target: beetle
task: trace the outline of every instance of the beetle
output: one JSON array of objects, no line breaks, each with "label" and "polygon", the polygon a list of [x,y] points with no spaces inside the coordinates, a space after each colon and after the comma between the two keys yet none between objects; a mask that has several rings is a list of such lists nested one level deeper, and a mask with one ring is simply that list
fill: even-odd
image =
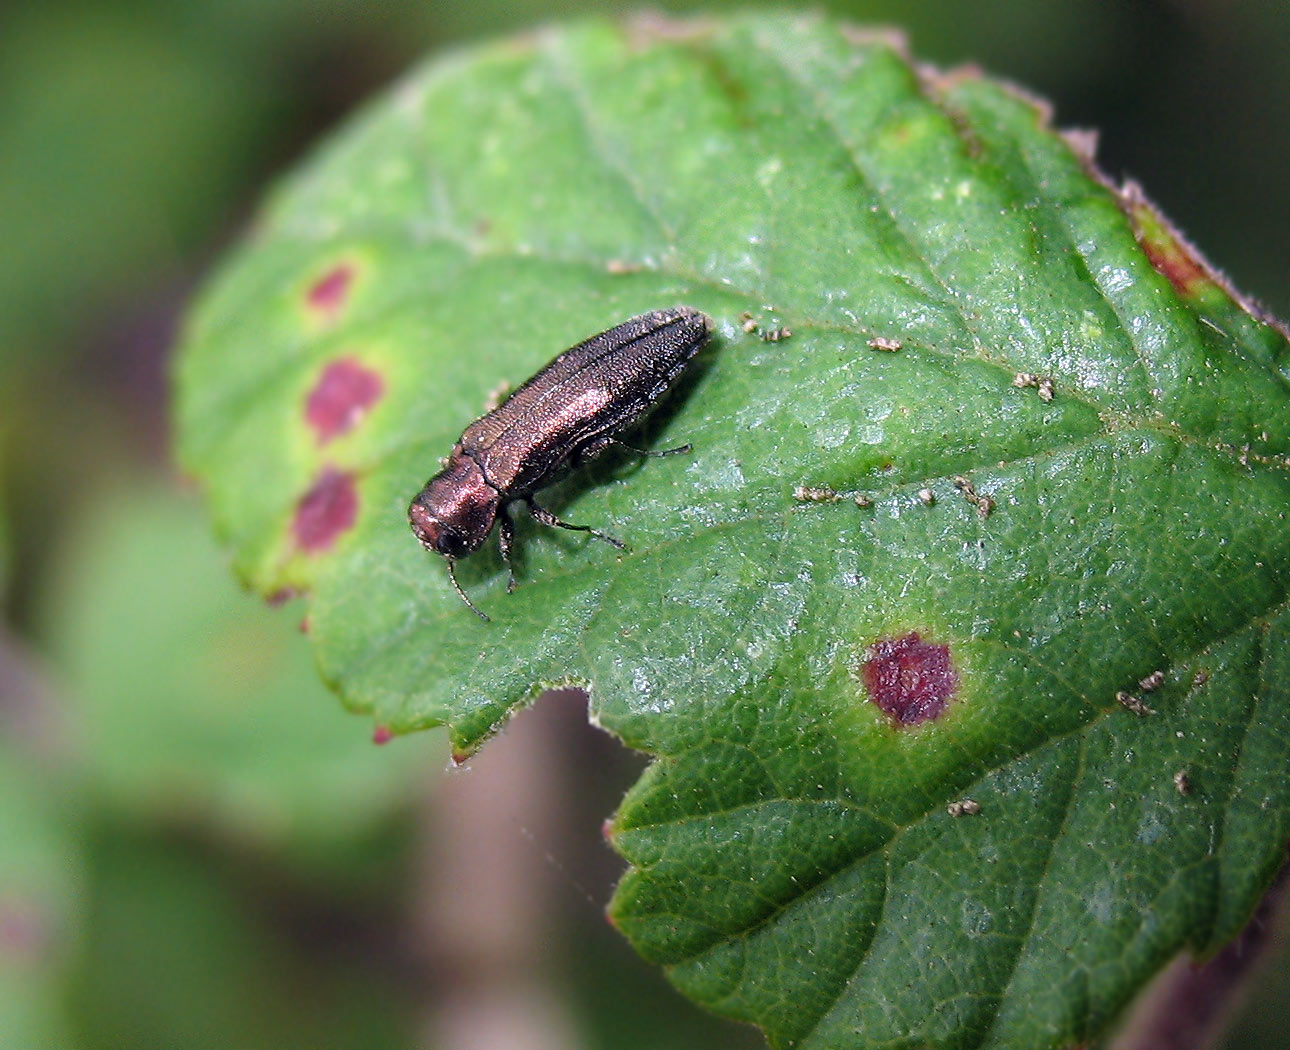
[{"label": "beetle", "polygon": [[589,526],[566,523],[536,503],[534,493],[557,479],[566,469],[574,468],[615,444],[642,455],[661,456],[689,452],[691,445],[651,452],[624,446],[615,435],[632,424],[663,396],[709,337],[712,322],[706,315],[686,305],[639,314],[562,352],[494,409],[466,427],[440,472],[429,479],[409,505],[410,528],[423,547],[445,557],[453,587],[466,605],[485,621],[490,619],[469,600],[455,577],[454,561],[478,550],[498,523],[500,552],[509,574],[508,593],[516,586],[511,554],[515,529],[506,509],[511,502],[522,501],[540,524],[588,533],[622,550],[622,542]]}]

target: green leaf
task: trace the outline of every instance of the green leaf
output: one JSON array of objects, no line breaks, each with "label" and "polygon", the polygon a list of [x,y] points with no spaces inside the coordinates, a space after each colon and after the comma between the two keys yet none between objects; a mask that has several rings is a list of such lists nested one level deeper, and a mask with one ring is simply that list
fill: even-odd
[{"label": "green leaf", "polygon": [[251,607],[237,594],[192,502],[152,481],[110,488],[96,504],[96,514],[71,537],[45,616],[51,649],[72,696],[72,719],[83,753],[87,795],[100,804],[136,818],[170,823],[196,817],[264,845],[343,855],[411,804],[427,771],[443,766],[442,744],[429,738],[374,748],[354,721],[329,702],[290,610]]},{"label": "green leaf", "polygon": [[[317,884],[293,882],[277,869],[261,867],[249,874],[244,863],[191,838],[146,835],[108,821],[94,828],[88,845],[83,944],[65,994],[77,1026],[77,1040],[12,1045],[107,1050],[125,1047],[163,1047],[167,1050],[209,1050],[218,1046],[248,1050],[307,1050],[311,1048],[383,1050],[413,1046],[415,997],[382,973],[382,956],[362,943],[335,944],[322,932],[330,921],[346,929],[362,928],[348,901],[319,895]],[[381,889],[393,896],[397,888],[384,881]]]},{"label": "green leaf", "polygon": [[[779,1046],[1065,1047],[1101,1033],[1145,980],[1179,950],[1205,952],[1234,935],[1282,860],[1290,823],[1287,583],[1290,579],[1290,343],[1223,285],[1132,187],[1112,188],[1092,171],[1087,137],[1055,135],[1043,107],[975,73],[944,75],[910,63],[898,45],[819,19],[749,16],[730,21],[578,25],[455,55],[415,72],[288,179],[196,311],[177,370],[182,458],[204,480],[241,574],[260,591],[307,587],[319,663],[348,703],[399,733],[443,722],[466,753],[548,683],[585,684],[597,723],[658,758],[614,819],[612,840],[632,865],[610,910],[618,926],[688,994],[721,1013],[757,1022]],[[557,514],[622,536],[631,553],[520,522],[518,591],[491,549],[459,565],[461,583],[493,620],[478,623],[406,531],[405,504],[500,381],[519,383],[559,350],[634,313],[681,302],[715,318],[714,345],[637,441],[650,448],[693,442],[694,455],[650,462],[607,456],[545,496]],[[744,314],[792,336],[772,343],[744,330]],[[920,690],[936,717],[915,719]],[[1160,687],[1132,699],[1155,670]]]},{"label": "green leaf", "polygon": [[43,6],[13,12],[0,39],[0,153],[8,159],[0,169],[0,209],[6,216],[6,251],[0,255],[0,361],[49,367],[55,354],[69,354],[76,337],[128,289],[141,300],[154,295],[181,258],[207,244],[245,178],[247,155],[261,145],[267,122],[288,92],[259,73],[260,63],[250,59],[256,21],[243,17],[238,38],[215,41],[217,31],[191,25],[204,20],[199,4],[190,6],[183,21],[148,16],[146,5],[126,4],[85,9]]},{"label": "green leaf", "polygon": [[0,1029],[8,1046],[69,1046],[59,983],[65,971],[75,938],[79,919],[77,900],[81,889],[80,862],[64,812],[49,777],[38,773],[16,738],[0,730],[0,862]]}]

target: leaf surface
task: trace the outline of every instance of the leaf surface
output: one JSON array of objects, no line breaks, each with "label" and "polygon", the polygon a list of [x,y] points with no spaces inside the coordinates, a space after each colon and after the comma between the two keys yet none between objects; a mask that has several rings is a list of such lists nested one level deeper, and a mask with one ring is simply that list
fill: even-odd
[{"label": "leaf surface", "polygon": [[[631,864],[610,910],[620,929],[696,1001],[763,1026],[773,1045],[823,1047],[1064,1047],[1097,1036],[1150,975],[1182,948],[1204,953],[1235,934],[1281,862],[1290,828],[1286,586],[1290,576],[1290,348],[1284,335],[1230,292],[1133,187],[1113,188],[1093,172],[1086,139],[1054,134],[1043,107],[975,73],[945,75],[912,64],[897,45],[820,19],[754,16],[703,23],[584,24],[442,58],[417,71],[350,124],[283,186],[197,310],[177,371],[182,455],[204,480],[241,572],[257,589],[308,588],[318,661],[346,702],[396,733],[444,723],[465,754],[547,684],[587,686],[595,720],[657,759],[614,819],[611,839]],[[406,530],[405,505],[500,382],[517,385],[560,350],[635,313],[682,302],[715,320],[712,346],[634,440],[645,448],[693,442],[693,455],[643,463],[610,454],[543,494],[559,516],[620,535],[631,553],[520,521],[517,592],[492,548],[458,564],[460,581],[493,622],[478,623]]]}]

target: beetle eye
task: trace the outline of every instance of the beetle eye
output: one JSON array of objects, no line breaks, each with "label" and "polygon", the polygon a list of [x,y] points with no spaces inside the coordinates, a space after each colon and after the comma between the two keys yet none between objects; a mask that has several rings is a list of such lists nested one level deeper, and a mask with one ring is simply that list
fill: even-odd
[{"label": "beetle eye", "polygon": [[434,549],[439,553],[451,558],[458,558],[467,556],[473,549],[464,536],[454,529],[442,526],[439,531],[436,545]]},{"label": "beetle eye", "polygon": [[411,507],[409,513],[410,524],[414,534],[422,545],[426,548],[440,553],[444,553],[440,546],[447,538],[448,531],[422,504],[414,503]]},{"label": "beetle eye", "polygon": [[451,527],[434,516],[430,510],[420,503],[413,503],[409,511],[409,521],[414,534],[422,545],[427,549],[448,557],[464,557],[473,550],[466,537],[457,529]]}]

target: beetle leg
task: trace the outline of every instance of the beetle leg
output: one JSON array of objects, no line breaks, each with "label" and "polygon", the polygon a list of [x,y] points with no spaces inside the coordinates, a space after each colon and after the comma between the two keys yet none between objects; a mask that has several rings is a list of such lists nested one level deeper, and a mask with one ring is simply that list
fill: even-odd
[{"label": "beetle leg", "polygon": [[627,444],[616,439],[612,439],[612,444],[619,446],[629,452],[648,457],[664,457],[679,454],[685,454],[692,451],[692,445],[688,443],[674,448],[662,450],[643,450]]},{"label": "beetle leg", "polygon": [[508,571],[509,578],[507,588],[508,593],[513,592],[517,585],[513,566],[512,553],[514,534],[514,524],[505,508],[499,508],[499,546],[502,559]]},{"label": "beetle leg", "polygon": [[544,525],[575,531],[583,531],[612,545],[621,550],[627,550],[626,545],[615,538],[588,526],[573,524],[563,521],[550,512],[539,506],[530,498],[527,502],[531,514],[535,520]]}]

